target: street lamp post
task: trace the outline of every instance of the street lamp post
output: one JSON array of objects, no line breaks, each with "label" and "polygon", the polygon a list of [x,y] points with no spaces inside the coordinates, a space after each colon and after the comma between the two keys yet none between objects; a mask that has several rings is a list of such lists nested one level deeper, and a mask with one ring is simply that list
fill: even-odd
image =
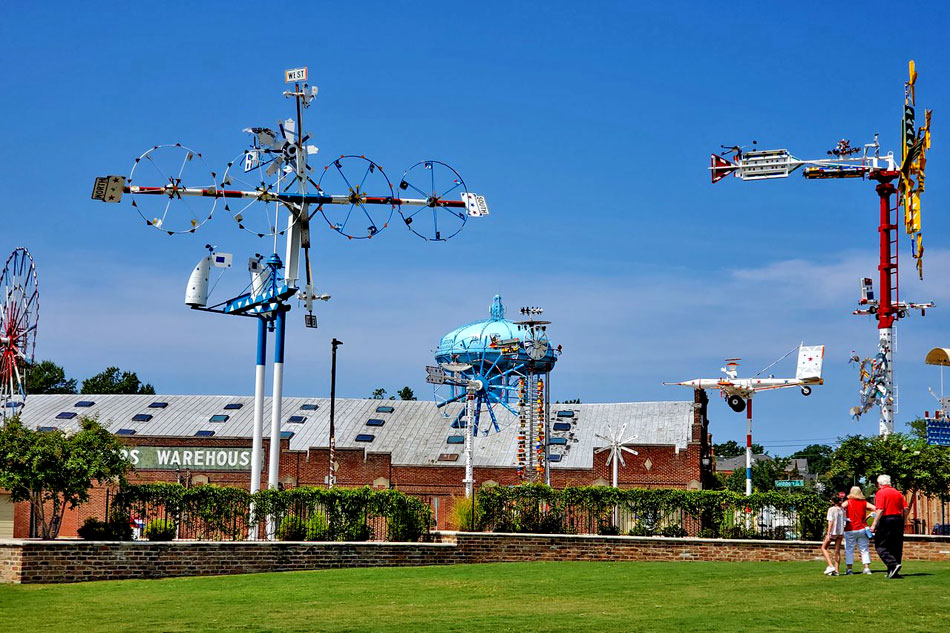
[{"label": "street lamp post", "polygon": [[336,482],[335,437],[335,397],[336,367],[337,347],[343,343],[334,337],[331,342],[331,382],[330,405],[329,446],[329,465],[327,481],[328,488],[333,488]]}]

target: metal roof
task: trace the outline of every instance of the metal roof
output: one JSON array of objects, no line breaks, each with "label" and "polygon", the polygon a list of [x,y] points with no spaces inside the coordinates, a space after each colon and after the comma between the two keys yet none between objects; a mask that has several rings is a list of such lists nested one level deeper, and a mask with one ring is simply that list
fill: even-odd
[{"label": "metal roof", "polygon": [[[53,426],[64,429],[76,429],[81,416],[94,417],[114,434],[122,429],[135,430],[135,436],[193,437],[198,430],[215,430],[215,438],[251,438],[254,408],[252,396],[162,395],[34,395],[29,397],[20,417],[28,427]],[[462,453],[464,446],[446,444],[447,436],[465,432],[449,427],[461,404],[438,410],[433,402],[337,398],[336,405],[337,446],[341,448],[362,448],[369,452],[391,453],[393,465],[446,465],[438,460],[440,454]],[[567,445],[551,447],[551,453],[562,455],[561,461],[552,464],[553,468],[593,468],[593,449],[605,444],[594,435],[606,435],[608,425],[615,428],[627,423],[627,434],[636,436],[635,445],[671,445],[683,450],[690,441],[694,407],[693,402],[640,402],[591,404],[551,405],[552,425],[556,421],[570,424],[570,431],[552,431],[552,437],[566,437]],[[294,431],[289,448],[296,450],[327,446],[329,429],[329,398],[284,397],[282,407],[282,431]],[[517,418],[503,410],[498,419],[502,431],[476,438],[474,452],[476,466],[513,466],[516,462]],[[271,399],[266,397],[264,405],[264,434],[269,436]],[[365,433],[376,435],[372,443],[356,442],[356,435]],[[145,422],[133,422],[132,417],[142,412],[153,417]],[[60,412],[77,412],[78,417],[71,419],[55,419]],[[212,415],[229,415],[226,422],[209,422]],[[574,417],[556,418],[557,412],[574,410]],[[287,422],[291,415],[306,417],[303,423]],[[378,406],[393,406],[393,413],[376,412]],[[384,421],[383,426],[366,426],[370,418]],[[75,407],[79,401],[94,401],[93,407]],[[148,408],[152,402],[168,402],[165,408]],[[224,409],[228,403],[243,403],[240,409]],[[303,404],[317,404],[318,410],[302,410]]]}]

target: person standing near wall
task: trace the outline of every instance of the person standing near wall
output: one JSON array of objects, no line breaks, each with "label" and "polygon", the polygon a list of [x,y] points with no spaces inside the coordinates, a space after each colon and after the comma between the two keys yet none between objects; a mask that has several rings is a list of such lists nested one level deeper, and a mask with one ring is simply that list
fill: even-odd
[{"label": "person standing near wall", "polygon": [[[833,499],[827,513],[827,531],[821,547],[822,553],[827,563],[827,567],[823,573],[830,576],[839,576],[838,567],[840,563],[840,553],[845,524],[845,514],[841,507],[844,500],[844,492],[839,492]],[[828,548],[831,543],[834,543],[834,563]]]},{"label": "person standing near wall", "polygon": [[877,510],[873,524],[871,528],[874,535],[874,542],[877,553],[886,566],[888,578],[897,577],[902,566],[903,537],[905,521],[909,509],[903,494],[891,486],[891,477],[883,473],[877,477],[878,490],[874,499]]},{"label": "person standing near wall", "polygon": [[844,536],[845,544],[846,575],[852,575],[855,549],[856,544],[860,552],[863,565],[863,574],[871,574],[870,566],[869,539],[866,532],[867,526],[867,513],[875,510],[875,506],[867,502],[860,486],[853,486],[848,494],[847,499],[842,506],[846,514],[848,525]]}]

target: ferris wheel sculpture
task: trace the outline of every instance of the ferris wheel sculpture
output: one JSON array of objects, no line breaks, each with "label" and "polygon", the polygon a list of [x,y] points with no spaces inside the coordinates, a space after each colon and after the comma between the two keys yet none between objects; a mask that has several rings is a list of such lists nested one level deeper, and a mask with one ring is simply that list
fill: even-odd
[{"label": "ferris wheel sculpture", "polygon": [[24,406],[27,394],[26,381],[29,370],[34,360],[35,341],[39,314],[39,295],[36,271],[33,259],[27,249],[20,247],[14,250],[8,258],[0,275],[0,341],[0,419],[14,414]]}]

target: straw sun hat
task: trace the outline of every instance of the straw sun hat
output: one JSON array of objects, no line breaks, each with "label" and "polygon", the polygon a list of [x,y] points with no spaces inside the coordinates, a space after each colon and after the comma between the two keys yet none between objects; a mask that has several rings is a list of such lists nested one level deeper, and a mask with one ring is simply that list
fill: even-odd
[{"label": "straw sun hat", "polygon": [[847,496],[850,499],[855,499],[864,500],[865,498],[864,494],[859,486],[853,486]]}]

